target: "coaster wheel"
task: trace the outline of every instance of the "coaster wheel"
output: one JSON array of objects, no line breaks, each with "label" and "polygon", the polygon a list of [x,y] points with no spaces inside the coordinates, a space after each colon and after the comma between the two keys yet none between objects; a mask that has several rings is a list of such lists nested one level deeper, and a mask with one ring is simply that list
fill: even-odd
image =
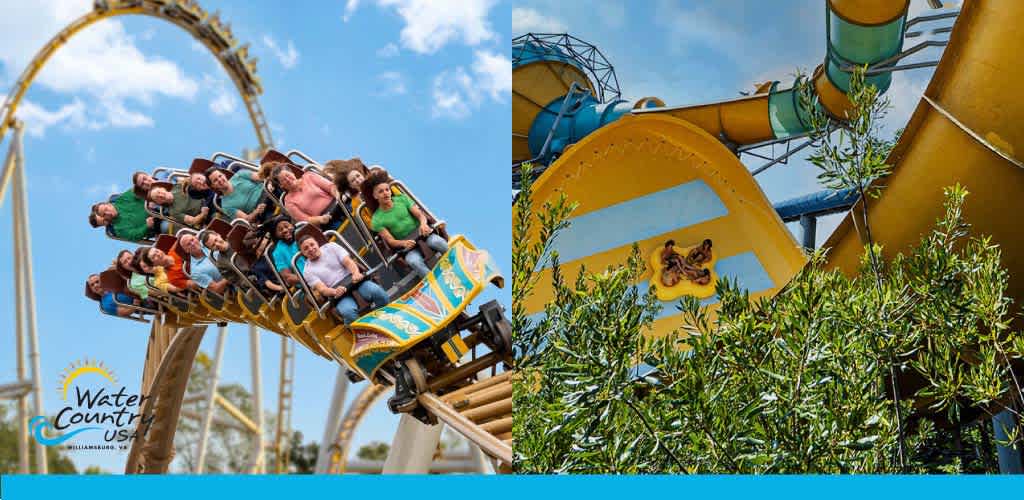
[{"label": "coaster wheel", "polygon": [[418,407],[417,396],[427,391],[428,387],[426,380],[426,374],[419,362],[414,358],[409,358],[402,363],[398,371],[395,387],[395,395],[388,400],[389,409],[395,413],[410,413]]}]

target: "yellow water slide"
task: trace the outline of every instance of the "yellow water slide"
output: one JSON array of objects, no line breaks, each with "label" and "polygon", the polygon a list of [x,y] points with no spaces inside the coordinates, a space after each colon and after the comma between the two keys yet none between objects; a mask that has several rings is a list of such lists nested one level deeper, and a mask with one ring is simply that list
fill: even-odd
[{"label": "yellow water slide", "polygon": [[[804,255],[757,184],[737,157],[706,131],[686,121],[663,115],[625,116],[572,146],[534,185],[535,200],[541,202],[563,193],[579,204],[568,229],[558,236],[554,245],[567,276],[574,276],[584,266],[592,271],[625,262],[635,242],[645,256],[662,247],[670,239],[685,247],[711,238],[716,263],[713,269],[719,276],[736,279],[756,297],[771,295],[804,265]],[[655,325],[655,333],[669,333],[681,323],[672,301],[666,301]],[[550,288],[541,286],[526,302],[528,312],[540,312],[553,295]],[[550,283],[550,269],[543,269],[540,283]],[[650,286],[649,278],[639,283],[640,287]],[[705,299],[705,303],[714,303],[714,296]]]},{"label": "yellow water slide", "polygon": [[[534,185],[535,207],[563,192],[579,204],[568,229],[553,244],[569,277],[582,267],[595,271],[624,261],[634,243],[647,257],[670,239],[685,247],[710,238],[714,244],[716,275],[735,279],[755,297],[772,295],[804,265],[805,256],[735,152],[735,147],[806,134],[807,124],[792,89],[779,90],[775,81],[760,86],[754,96],[697,106],[669,107],[651,97],[632,104],[609,98],[600,103],[557,97],[545,103],[534,89],[544,87],[546,99],[571,86],[550,78],[537,86],[543,72],[564,77],[561,82],[576,81],[587,73],[569,57],[557,57],[520,59],[513,71],[513,154],[513,164],[529,159],[546,167]],[[895,168],[879,201],[870,204],[872,235],[891,252],[906,249],[930,229],[942,209],[942,187],[959,182],[972,191],[966,213],[977,234],[989,234],[1001,245],[1012,276],[1017,262],[1024,262],[1024,238],[1018,236],[1012,215],[1024,202],[1024,172],[1015,154],[1024,148],[1024,101],[1016,91],[1023,71],[1013,51],[1024,45],[1024,33],[1005,20],[1024,14],[1024,2],[1005,0],[966,1],[935,75],[890,159]],[[848,110],[849,66],[885,62],[901,50],[909,1],[832,0],[828,1],[828,54],[811,78],[821,106],[838,119]],[[863,250],[856,224],[849,215],[829,240],[831,265],[853,271]],[[653,333],[664,334],[679,326],[680,318],[671,300],[664,303]],[[538,315],[552,298],[544,268],[540,289],[526,302],[528,312]],[[891,80],[891,72],[870,76],[867,80],[885,91]],[[1011,279],[1011,293],[1024,297],[1024,279]],[[651,271],[637,286],[645,288],[659,277]],[[714,305],[716,297],[709,296],[703,302]]]},{"label": "yellow water slide", "polygon": [[[1024,72],[1019,51],[1024,45],[1024,32],[1012,20],[1024,17],[1024,3],[1016,0],[966,1],[950,36],[949,43],[928,87],[889,158],[894,173],[880,181],[885,186],[880,198],[868,203],[868,216],[873,237],[884,246],[884,255],[891,256],[912,247],[929,231],[943,211],[943,188],[959,182],[971,192],[963,210],[974,235],[988,235],[1001,249],[1003,266],[1009,270],[1009,294],[1020,303],[1024,298],[1024,233],[1019,225],[1019,214],[1024,213],[1024,165],[1020,159],[1024,147],[1024,98],[1020,92]],[[858,204],[846,217],[824,245],[832,248],[828,263],[847,272],[853,272],[863,251],[859,228],[861,208]]]}]

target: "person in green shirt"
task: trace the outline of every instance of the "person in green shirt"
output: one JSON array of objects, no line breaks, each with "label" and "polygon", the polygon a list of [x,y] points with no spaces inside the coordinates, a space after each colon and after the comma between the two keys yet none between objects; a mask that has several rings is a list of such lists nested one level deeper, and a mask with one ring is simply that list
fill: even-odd
[{"label": "person in green shirt", "polygon": [[89,218],[89,222],[92,227],[109,227],[115,237],[137,242],[145,239],[154,233],[154,220],[149,215],[145,208],[145,199],[139,196],[134,190],[130,189],[114,198],[112,202],[102,202],[93,204]]},{"label": "person in green shirt", "polygon": [[430,271],[425,262],[424,257],[417,247],[416,240],[422,238],[431,249],[439,253],[447,252],[448,246],[444,238],[433,232],[423,211],[407,195],[395,195],[392,191],[387,173],[382,171],[377,171],[370,174],[363,182],[361,188],[364,201],[372,212],[371,229],[379,234],[388,246],[397,250],[406,252],[404,259],[419,277],[425,277]]},{"label": "person in green shirt", "polygon": [[167,208],[167,217],[175,221],[194,227],[199,227],[203,225],[209,213],[208,201],[209,197],[205,195],[197,196],[198,191],[191,188],[189,182],[179,182],[172,187],[167,183],[153,183],[147,198],[153,203]]},{"label": "person in green shirt", "polygon": [[148,298],[149,289],[146,285],[146,276],[138,272],[136,264],[134,261],[134,253],[129,250],[122,250],[118,253],[113,265],[120,275],[127,279],[127,287],[130,292],[144,300]]},{"label": "person in green shirt", "polygon": [[267,204],[262,200],[263,190],[263,183],[256,172],[244,168],[235,173],[225,169],[214,167],[207,172],[211,187],[221,195],[220,202],[220,211],[230,219],[242,218],[251,223],[256,222],[264,212]]}]

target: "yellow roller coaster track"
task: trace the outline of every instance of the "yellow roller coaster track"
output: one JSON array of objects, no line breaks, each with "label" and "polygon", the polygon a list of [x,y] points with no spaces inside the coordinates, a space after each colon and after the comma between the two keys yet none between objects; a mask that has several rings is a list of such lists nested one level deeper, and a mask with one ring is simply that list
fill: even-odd
[{"label": "yellow roller coaster track", "polygon": [[[230,28],[219,20],[219,14],[210,15],[192,0],[134,0],[110,1],[96,0],[92,11],[72,22],[48,41],[44,47],[36,54],[19,78],[0,109],[0,142],[13,122],[19,104],[39,72],[50,58],[75,35],[89,26],[101,20],[118,16],[141,15],[158,18],[179,26],[210,50],[231,77],[245,104],[262,150],[272,147],[273,143],[270,129],[257,98],[262,92],[262,86],[256,74],[256,59],[248,56],[248,45],[240,45],[231,33]],[[9,174],[0,180],[0,200],[9,182]]]},{"label": "yellow roller coaster track", "polygon": [[338,435],[333,445],[329,469],[330,473],[339,474],[346,472],[347,459],[355,431],[371,407],[384,395],[394,388],[376,384],[367,384],[350,405],[341,422]]},{"label": "yellow roller coaster track", "polygon": [[[420,401],[429,412],[477,445],[488,455],[500,461],[501,465],[500,471],[505,472],[511,467],[512,453],[512,391],[511,378],[514,372],[504,372],[493,377],[483,379],[471,385],[440,397],[430,393],[419,395]],[[365,387],[349,407],[339,427],[339,433],[333,445],[329,472],[338,474],[346,472],[347,459],[355,431],[371,407],[393,388],[372,384]]]},{"label": "yellow roller coaster track", "polygon": [[[75,35],[100,20],[124,15],[143,15],[168,21],[182,28],[208,49],[221,64],[234,83],[249,113],[262,151],[273,147],[272,135],[258,99],[263,89],[256,72],[256,59],[248,56],[248,45],[240,45],[227,25],[221,22],[218,14],[209,14],[193,0],[96,0],[93,10],[72,22],[48,41],[30,62],[14,85],[0,109],[0,142],[15,123],[15,115],[19,105],[38,74],[50,58]],[[154,417],[152,425],[142,437],[134,441],[127,461],[126,472],[165,473],[173,456],[173,440],[191,367],[206,326],[180,328],[175,324],[167,324],[162,320],[154,320],[148,345],[142,383],[143,392],[152,396],[141,410],[142,414]],[[14,169],[5,169],[4,177],[0,181],[0,200],[2,200]]]}]

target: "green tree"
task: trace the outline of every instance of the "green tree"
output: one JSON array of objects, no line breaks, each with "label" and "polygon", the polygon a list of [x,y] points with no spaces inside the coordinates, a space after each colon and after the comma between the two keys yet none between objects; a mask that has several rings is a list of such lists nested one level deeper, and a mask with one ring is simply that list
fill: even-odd
[{"label": "green tree", "polygon": [[[204,473],[249,473],[252,466],[252,434],[238,429],[215,423],[211,425],[204,462]],[[180,472],[190,472],[195,469],[197,448],[202,424],[200,420],[182,417],[179,422],[175,437],[176,462]],[[212,360],[205,352],[200,351],[197,355],[189,377],[188,394],[207,395],[211,378]],[[246,415],[254,415],[252,395],[243,385],[231,383],[218,385],[218,393]],[[274,463],[272,446],[275,428],[275,415],[264,412],[264,464],[269,469]],[[206,414],[205,397],[198,401],[184,405],[182,409],[202,416]],[[234,421],[232,417],[217,406],[214,415],[226,421]]]},{"label": "green tree", "polygon": [[105,475],[110,473],[95,465],[89,465],[83,472],[83,474],[88,475]]},{"label": "green tree", "polygon": [[[810,118],[813,139],[818,143],[808,160],[819,169],[818,181],[828,188],[855,191],[860,199],[853,209],[859,212],[857,230],[863,233],[870,267],[867,271],[875,280],[876,300],[881,308],[887,305],[880,297],[885,277],[881,261],[881,249],[875,244],[868,217],[868,203],[880,194],[881,186],[875,182],[891,173],[891,167],[887,162],[888,154],[895,142],[881,139],[880,127],[890,106],[889,100],[880,93],[876,87],[865,83],[866,66],[853,70],[847,96],[851,106],[838,123],[820,104],[817,93],[808,79],[802,77],[798,78],[798,91],[801,105]],[[899,386],[900,361],[897,357],[899,339],[889,330],[877,330],[872,338],[886,352],[894,411],[897,430],[897,460],[901,468],[906,466],[903,426],[904,417],[900,402],[902,392]],[[879,316],[885,316],[890,312],[883,309],[877,311]],[[839,134],[833,133],[834,128],[839,128]]]},{"label": "green tree", "polygon": [[[11,403],[0,404],[0,474],[9,474],[18,473],[19,462],[17,441],[18,435],[18,425],[16,421],[16,412]],[[78,471],[68,455],[58,447],[44,447],[46,451],[48,472],[52,474],[74,474]],[[34,470],[36,446],[30,435],[29,440],[29,459],[30,469]]]},{"label": "green tree", "polygon": [[293,431],[291,441],[288,451],[290,472],[300,474],[313,474],[315,471],[316,462],[319,452],[319,445],[315,440],[302,445],[303,434],[298,431]]},{"label": "green tree", "polygon": [[[946,213],[912,251],[886,259],[874,242],[867,245],[859,274],[850,276],[825,268],[821,252],[773,298],[754,301],[732,281],[715,285],[719,301],[715,314],[692,297],[678,302],[684,318],[674,336],[652,340],[645,337],[659,305],[652,294],[641,295],[633,285],[645,266],[636,249],[625,264],[594,272],[584,269],[572,280],[563,276],[551,246],[573,206],[562,197],[533,212],[529,167],[515,203],[513,246],[513,321],[520,376],[515,382],[515,467],[521,472],[666,472],[703,473],[852,472],[856,473],[995,471],[992,436],[978,418],[1007,409],[1018,414],[1022,391],[1011,365],[1021,362],[1024,339],[1010,324],[1019,311],[1006,296],[1007,276],[999,263],[999,248],[983,237],[970,237],[962,211],[968,193],[957,185],[946,190]],[[885,142],[872,139],[878,103],[864,90],[853,98],[863,122],[839,134],[864,134],[847,140],[862,146],[818,153],[825,177],[870,194],[872,182],[888,170],[877,162]],[[533,271],[550,258],[554,296],[539,320],[527,318],[523,304],[540,278]],[[899,378],[916,378],[915,387],[893,387]],[[1019,432],[1010,439],[1021,445]]]},{"label": "green tree", "polygon": [[360,447],[357,451],[356,455],[359,459],[371,461],[382,461],[386,459],[391,446],[386,443],[378,441],[373,441]]}]

